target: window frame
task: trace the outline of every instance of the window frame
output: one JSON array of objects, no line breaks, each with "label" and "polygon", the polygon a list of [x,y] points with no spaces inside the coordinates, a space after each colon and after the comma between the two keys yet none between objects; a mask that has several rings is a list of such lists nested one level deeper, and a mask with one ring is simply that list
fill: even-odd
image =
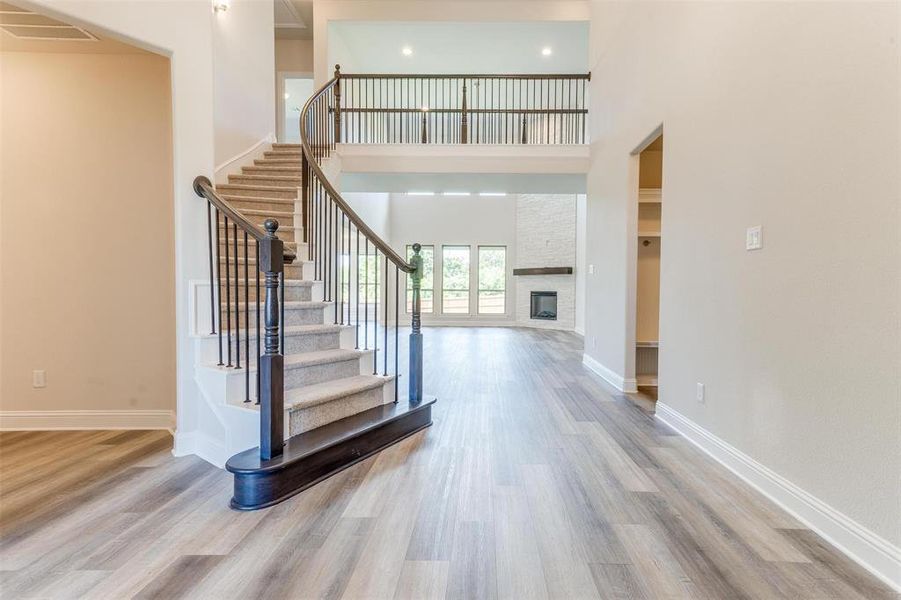
[{"label": "window frame", "polygon": [[[506,245],[496,244],[478,244],[476,247],[476,255],[477,261],[475,274],[476,282],[475,294],[476,310],[476,315],[506,315],[508,307],[507,302],[507,259],[508,249]],[[503,289],[496,289],[482,288],[481,283],[481,252],[483,248],[488,249],[499,249],[503,250],[504,261],[503,264]],[[482,312],[480,302],[480,295],[482,291],[489,292],[503,292],[503,309],[500,313],[494,312]]]},{"label": "window frame", "polygon": [[[441,297],[440,314],[443,316],[472,316],[472,282],[473,273],[472,266],[472,244],[454,244],[441,244],[441,255],[440,284]],[[444,252],[446,248],[466,248],[468,256],[467,288],[463,289],[449,289],[444,287],[445,283],[445,254]],[[446,312],[444,293],[447,291],[456,292],[466,292],[467,311],[463,312]]]}]

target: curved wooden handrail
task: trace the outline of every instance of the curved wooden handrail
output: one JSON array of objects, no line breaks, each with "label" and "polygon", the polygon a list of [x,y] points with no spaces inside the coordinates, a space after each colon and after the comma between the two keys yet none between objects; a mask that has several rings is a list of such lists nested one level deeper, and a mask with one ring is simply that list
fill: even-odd
[{"label": "curved wooden handrail", "polygon": [[591,77],[590,73],[569,73],[559,74],[555,73],[535,74],[488,74],[474,73],[452,74],[443,73],[439,74],[405,74],[373,73],[341,74],[341,79],[503,79],[526,80],[545,80],[549,79],[568,80],[577,80],[582,79],[590,81]]},{"label": "curved wooden handrail", "polygon": [[[210,202],[229,219],[238,225],[240,229],[246,232],[258,242],[265,240],[268,236],[266,231],[250,221],[220,196],[215,190],[209,178],[202,176],[197,176],[192,184],[196,194]],[[293,263],[297,255],[286,248],[283,253],[285,262]],[[276,225],[277,232],[277,220]]]},{"label": "curved wooden handrail", "polygon": [[337,82],[337,78],[332,78],[305,103],[300,115],[300,132],[302,152],[311,170],[330,197],[342,211],[353,225],[390,261],[405,273],[411,273],[415,270],[415,266],[408,262],[375,233],[349,205],[328,179],[321,168],[309,142],[308,119],[309,110],[313,103],[330,89]]}]

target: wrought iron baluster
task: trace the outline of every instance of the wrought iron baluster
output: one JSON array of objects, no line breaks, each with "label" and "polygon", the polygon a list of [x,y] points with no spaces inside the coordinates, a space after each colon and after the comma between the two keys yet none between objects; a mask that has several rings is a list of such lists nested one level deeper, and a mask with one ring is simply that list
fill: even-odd
[{"label": "wrought iron baluster", "polygon": [[235,336],[236,340],[235,353],[236,357],[235,366],[236,370],[241,368],[240,339],[240,305],[239,296],[240,292],[239,285],[239,269],[238,246],[238,233],[237,222],[233,223],[234,245],[234,258],[235,302],[234,308],[235,312]]},{"label": "wrought iron baluster", "polygon": [[245,305],[244,309],[245,337],[245,398],[244,402],[250,402],[250,364],[249,341],[250,337],[249,300],[249,284],[248,233],[244,230],[244,293]]},{"label": "wrought iron baluster", "polygon": [[260,244],[257,240],[255,243],[255,255],[257,267],[256,272],[256,401],[256,405],[260,404],[260,393],[261,389],[260,372],[261,340],[263,333],[261,326],[261,315],[260,304],[262,299],[260,285],[260,271],[261,267],[260,256]]},{"label": "wrought iron baluster", "polygon": [[226,314],[227,336],[227,367],[232,367],[232,340],[231,317],[231,295],[230,272],[229,226],[228,216],[223,215],[224,219],[225,243],[226,291],[226,304],[225,308]]},{"label": "wrought iron baluster", "polygon": [[[216,334],[216,328],[215,307],[216,297],[213,276],[213,260],[214,260],[212,240],[213,234],[211,229],[212,223],[212,204],[208,199],[207,204],[207,228],[208,240],[209,262],[210,299],[210,317],[211,321],[210,328],[210,335]],[[217,220],[217,231],[218,229],[218,218]]]},{"label": "wrought iron baluster", "polygon": [[221,257],[219,217],[220,215],[218,206],[215,211],[216,251],[216,289],[215,300],[217,305],[218,325],[218,366],[223,366],[222,329],[222,310],[221,287]]}]

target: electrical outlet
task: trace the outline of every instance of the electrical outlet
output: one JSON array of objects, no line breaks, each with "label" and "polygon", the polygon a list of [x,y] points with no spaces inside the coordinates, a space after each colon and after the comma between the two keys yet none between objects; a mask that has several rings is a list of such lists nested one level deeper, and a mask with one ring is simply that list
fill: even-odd
[{"label": "electrical outlet", "polygon": [[697,402],[703,404],[706,402],[705,389],[705,384],[701,383],[696,383],[696,396]]},{"label": "electrical outlet", "polygon": [[42,388],[46,387],[46,375],[44,370],[33,370],[33,388]]},{"label": "electrical outlet", "polygon": [[749,227],[746,231],[746,250],[757,250],[762,248],[762,226],[758,225],[758,226]]},{"label": "electrical outlet", "polygon": [[591,341],[592,349],[596,349],[596,337],[594,336],[592,336]]}]

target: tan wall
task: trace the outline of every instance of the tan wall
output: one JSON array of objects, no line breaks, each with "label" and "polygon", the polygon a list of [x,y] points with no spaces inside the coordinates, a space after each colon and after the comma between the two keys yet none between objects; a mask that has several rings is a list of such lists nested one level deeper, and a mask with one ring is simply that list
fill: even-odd
[{"label": "tan wall", "polygon": [[[108,410],[174,410],[176,381],[173,212],[172,133],[169,59],[147,54],[64,54],[0,53],[2,184],[0,191],[0,236],[2,351],[0,410],[5,411]],[[32,373],[32,369],[46,369],[47,388],[32,389]]]},{"label": "tan wall", "polygon": [[275,39],[275,72],[284,72],[307,73],[312,74],[314,66],[313,57],[313,40],[299,40]]},{"label": "tan wall", "polygon": [[[620,375],[630,371],[634,281],[637,162],[629,153],[662,122],[665,144],[662,233],[659,400],[890,543],[900,544],[901,400],[901,180],[899,176],[899,3],[841,2],[598,2],[592,4],[592,114],[604,116],[593,120],[592,167],[588,177],[588,263],[597,265],[587,284],[586,353]],[[763,225],[763,250],[744,250],[746,227]],[[695,401],[696,382],[706,383],[706,404]]]}]

